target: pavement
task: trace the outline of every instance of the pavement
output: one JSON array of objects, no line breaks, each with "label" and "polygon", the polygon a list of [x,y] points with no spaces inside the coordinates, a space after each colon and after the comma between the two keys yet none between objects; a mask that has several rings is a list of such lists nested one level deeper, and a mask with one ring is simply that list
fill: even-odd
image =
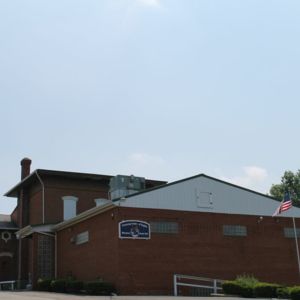
[{"label": "pavement", "polygon": [[[14,292],[16,291],[0,291],[0,300],[72,300],[70,299],[79,300],[97,300],[95,299],[104,300],[176,300],[220,300],[220,297],[186,297],[176,296],[178,297],[170,296],[84,296],[55,293],[44,292],[24,291]],[[236,300],[241,299],[236,297],[226,297],[226,300]]]}]

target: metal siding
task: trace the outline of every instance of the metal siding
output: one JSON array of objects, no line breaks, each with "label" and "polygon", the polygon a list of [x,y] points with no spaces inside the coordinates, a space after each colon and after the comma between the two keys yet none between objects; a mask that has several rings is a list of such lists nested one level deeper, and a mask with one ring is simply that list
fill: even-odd
[{"label": "metal siding", "polygon": [[[132,196],[120,202],[120,206],[146,208],[162,209],[207,212],[252,215],[267,216],[271,216],[275,211],[279,204],[279,202],[263,196],[208,178],[204,177],[198,177],[192,179],[151,191]],[[212,206],[206,208],[197,206],[196,189],[198,192],[211,193],[212,201]],[[281,214],[283,216],[296,217],[300,217],[300,209],[293,206],[293,208]]]}]

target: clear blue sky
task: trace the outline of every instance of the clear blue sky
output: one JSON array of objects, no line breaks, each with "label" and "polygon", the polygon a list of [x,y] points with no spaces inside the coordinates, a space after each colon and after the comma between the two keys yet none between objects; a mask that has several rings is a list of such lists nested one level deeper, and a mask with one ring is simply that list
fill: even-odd
[{"label": "clear blue sky", "polygon": [[[171,181],[203,173],[267,193],[272,183],[278,183],[285,169],[296,171],[300,166],[299,136],[300,88],[300,2],[285,0],[218,0],[55,0],[51,1],[29,0],[0,0],[0,43],[1,159],[0,190],[1,196],[19,181],[20,173],[19,161],[24,157],[32,158],[32,169],[41,168],[107,174],[130,174]],[[15,200],[0,196],[0,213],[9,213],[15,206]]]}]

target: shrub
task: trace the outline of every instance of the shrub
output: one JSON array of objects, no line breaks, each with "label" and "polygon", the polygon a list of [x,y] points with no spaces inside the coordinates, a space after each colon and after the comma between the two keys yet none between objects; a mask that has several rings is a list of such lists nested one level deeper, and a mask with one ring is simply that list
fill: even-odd
[{"label": "shrub", "polygon": [[240,296],[248,298],[252,298],[253,296],[253,287],[251,286],[243,285],[235,281],[228,281],[224,283],[223,283],[222,287],[225,294],[234,295]]},{"label": "shrub", "polygon": [[290,296],[292,300],[300,300],[300,287],[298,286],[296,286],[290,289]]},{"label": "shrub", "polygon": [[51,283],[51,290],[55,292],[59,292],[64,293],[66,290],[66,280],[62,279],[58,279],[56,280],[52,280]]},{"label": "shrub", "polygon": [[291,288],[287,287],[281,287],[277,288],[277,297],[283,299],[289,299],[290,297]]},{"label": "shrub", "polygon": [[241,295],[241,286],[235,281],[225,281],[222,285],[223,290],[225,294],[232,295]]},{"label": "shrub", "polygon": [[254,295],[255,297],[268,298],[277,298],[277,289],[280,288],[280,285],[268,283],[257,283],[254,287]]},{"label": "shrub", "polygon": [[38,278],[37,285],[37,290],[42,291],[51,291],[51,283],[52,279],[44,279],[40,278],[39,280]]},{"label": "shrub", "polygon": [[259,283],[258,279],[257,279],[252,275],[242,274],[244,275],[240,275],[235,279],[235,283],[236,282],[241,285],[244,286],[254,287],[255,285]]},{"label": "shrub", "polygon": [[243,297],[248,298],[253,298],[254,296],[253,287],[251,286],[245,286],[241,285],[241,294],[239,294]]},{"label": "shrub", "polygon": [[238,295],[243,297],[252,298],[254,295],[253,291],[255,286],[258,282],[258,280],[254,277],[250,275],[243,275],[239,276],[233,281],[228,281],[223,284],[223,289],[225,293],[225,294]]},{"label": "shrub", "polygon": [[88,295],[110,295],[115,292],[115,290],[114,286],[110,283],[106,282],[94,281],[92,282],[87,282],[85,285],[85,289]]},{"label": "shrub", "polygon": [[80,293],[83,289],[84,285],[82,281],[74,280],[70,280],[72,279],[68,280],[67,279],[65,289],[67,293]]}]

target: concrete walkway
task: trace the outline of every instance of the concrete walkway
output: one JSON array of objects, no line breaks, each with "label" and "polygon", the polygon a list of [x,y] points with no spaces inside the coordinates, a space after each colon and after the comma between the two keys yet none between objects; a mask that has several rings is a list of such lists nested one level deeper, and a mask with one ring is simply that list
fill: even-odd
[{"label": "concrete walkway", "polygon": [[[72,300],[70,299],[79,300],[94,300],[98,299],[105,300],[176,300],[220,300],[220,297],[183,297],[177,296],[179,297],[167,296],[83,296],[64,294],[56,293],[24,291],[20,292],[4,291],[0,291],[0,300]],[[226,297],[225,300],[239,300],[239,298]]]}]

